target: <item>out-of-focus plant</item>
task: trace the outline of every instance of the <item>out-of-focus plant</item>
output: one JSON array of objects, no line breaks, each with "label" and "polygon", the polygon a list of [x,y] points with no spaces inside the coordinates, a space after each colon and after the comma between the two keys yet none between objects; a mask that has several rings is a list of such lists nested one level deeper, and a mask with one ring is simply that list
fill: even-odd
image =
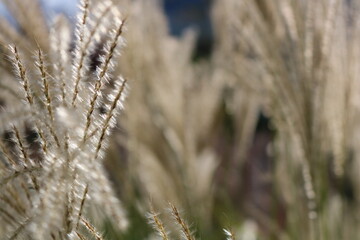
[{"label": "out-of-focus plant", "polygon": [[[126,121],[122,122],[119,140],[113,149],[113,153],[120,153],[127,157],[126,164],[119,164],[114,154],[109,162],[109,168],[117,182],[123,183],[119,191],[126,194],[131,202],[137,201],[140,208],[146,210],[149,199],[156,209],[160,210],[169,202],[177,204],[194,223],[199,226],[201,232],[208,232],[208,238],[215,232],[221,234],[221,226],[213,225],[218,222],[224,223],[223,216],[217,213],[229,207],[239,210],[239,206],[228,205],[228,191],[234,192],[232,198],[239,196],[241,171],[241,165],[245,160],[255,126],[258,113],[259,101],[249,94],[235,82],[236,75],[228,73],[225,62],[221,62],[220,59],[229,60],[227,53],[221,49],[227,45],[223,42],[219,43],[213,57],[200,61],[193,61],[195,37],[194,32],[188,31],[180,39],[169,35],[165,17],[159,1],[139,1],[117,1],[129,11],[129,29],[126,33],[127,47],[122,54],[120,71],[131,81],[132,91],[128,101],[130,111],[126,113]],[[227,115],[234,118],[236,133],[232,133],[232,127],[226,121]],[[233,198],[231,204],[237,204]],[[134,194],[128,194],[131,189]]]},{"label": "out-of-focus plant", "polygon": [[213,148],[215,135],[214,128],[222,87],[212,78],[210,66],[192,63],[193,48],[195,37],[193,32],[188,32],[182,37],[178,39],[169,35],[165,18],[157,1],[134,1],[129,19],[130,29],[133,23],[134,28],[126,33],[128,44],[121,61],[122,70],[129,79],[133,79],[132,83],[132,93],[128,101],[129,107],[136,111],[126,113],[126,122],[124,126],[127,132],[130,167],[145,201],[151,200],[155,207],[159,209],[169,201],[180,206],[190,215],[199,217],[205,223],[211,212],[214,189],[213,181],[214,173],[218,160]]},{"label": "out-of-focus plant", "polygon": [[[357,196],[354,188],[357,181],[352,170],[358,165],[356,145],[357,135],[358,103],[358,83],[359,49],[357,45],[359,37],[358,1],[299,1],[276,0],[270,1],[234,1],[218,1],[218,7],[222,7],[223,16],[227,16],[227,27],[221,35],[229,43],[227,52],[236,62],[228,71],[237,75],[243,87],[251,86],[271,120],[276,132],[275,140],[272,148],[275,166],[273,179],[276,189],[275,195],[283,199],[286,211],[285,224],[280,227],[272,228],[273,235],[287,239],[351,239],[358,235],[357,206]],[[334,216],[330,217],[330,212],[337,212]],[[347,223],[338,225],[341,220]]]}]

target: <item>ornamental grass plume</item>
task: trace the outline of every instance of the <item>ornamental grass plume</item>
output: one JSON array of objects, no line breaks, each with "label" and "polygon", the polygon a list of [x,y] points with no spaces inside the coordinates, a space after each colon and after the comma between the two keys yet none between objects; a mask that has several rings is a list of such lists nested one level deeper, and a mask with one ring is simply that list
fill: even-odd
[{"label": "ornamental grass plume", "polygon": [[195,33],[191,31],[178,38],[170,35],[164,14],[159,1],[151,1],[141,0],[130,3],[129,31],[125,34],[128,42],[121,59],[121,70],[126,77],[131,79],[132,93],[128,100],[129,111],[125,111],[125,120],[122,125],[126,132],[125,145],[128,151],[129,179],[134,179],[133,186],[141,195],[137,200],[142,201],[142,207],[147,205],[148,199],[152,199],[155,208],[160,209],[169,202],[176,204],[182,208],[189,215],[200,219],[205,226],[210,219],[214,189],[214,175],[218,160],[216,152],[213,147],[216,134],[211,129],[216,128],[216,120],[219,109],[222,90],[222,84],[212,79],[210,65],[203,63],[194,63],[192,59],[195,41]]},{"label": "ornamental grass plume", "polygon": [[[65,17],[58,16],[48,25],[36,0],[3,0],[16,20],[15,27],[0,18],[0,239],[99,239],[225,239],[357,239],[359,235],[359,177],[356,170],[359,166],[359,72],[360,54],[359,1],[353,0],[216,0],[213,9],[215,42],[211,57],[204,59],[193,58],[197,33],[189,31],[177,38],[170,35],[159,1],[139,0],[114,0],[128,11],[129,17],[124,17],[111,0],[80,0],[81,8],[74,29]],[[265,126],[268,135],[264,137],[257,127],[260,112],[270,121],[269,126]],[[159,215],[155,209],[162,209],[170,202],[170,213]],[[124,111],[124,104],[130,83],[133,93],[126,99],[128,108]],[[129,232],[109,234],[112,226]],[[153,232],[142,217],[147,211]],[[233,227],[223,230],[224,225]]]},{"label": "ornamental grass plume", "polygon": [[[215,204],[222,205],[226,200],[222,195],[220,200],[215,198],[229,190],[231,183],[240,179],[240,166],[244,161],[255,128],[259,105],[257,99],[251,102],[243,90],[233,81],[234,77],[228,74],[224,77],[224,70],[217,59],[222,51],[218,50],[211,59],[194,59],[196,33],[190,30],[177,37],[171,36],[166,22],[166,18],[159,1],[138,0],[134,1],[120,1],[129,11],[129,29],[126,33],[127,47],[123,52],[119,70],[131,81],[132,91],[127,101],[129,106],[121,123],[121,130],[117,132],[119,137],[112,150],[113,156],[108,163],[110,171],[118,183],[119,192],[125,193],[128,202],[137,204],[136,208],[141,212],[148,211],[147,202],[152,199],[153,206],[160,210],[167,202],[171,202],[183,209],[187,217],[198,224],[200,230],[210,237],[216,231],[221,237],[222,232],[221,228],[213,225],[219,220]],[[236,119],[236,137],[228,141],[224,124],[227,113]],[[116,157],[119,153],[124,155],[128,160],[119,165]],[[164,223],[173,222],[166,214]],[[170,224],[169,230],[173,230],[177,227]],[[233,187],[234,192],[239,195],[238,190]],[[234,93],[229,97],[227,91]],[[220,164],[222,169],[219,175]]]},{"label": "ornamental grass plume", "polygon": [[[225,27],[221,28],[222,33],[218,35],[225,44],[223,48],[236,64],[228,66],[227,71],[237,76],[239,83],[245,87],[250,86],[261,105],[264,112],[269,117],[276,134],[272,147],[274,163],[274,176],[270,171],[271,181],[275,187],[274,194],[284,201],[285,215],[283,224],[274,222],[271,215],[266,222],[266,216],[258,217],[274,236],[281,232],[284,239],[351,239],[358,235],[358,227],[357,215],[350,209],[357,209],[357,193],[358,179],[352,171],[359,165],[356,143],[358,143],[359,93],[359,22],[358,15],[359,1],[326,0],[310,1],[273,0],[269,1],[228,0],[230,1],[218,1],[214,11],[222,16]],[[339,229],[336,224],[342,221],[347,227]],[[299,225],[303,226],[302,231],[298,231]],[[331,217],[331,212],[338,213]]]},{"label": "ornamental grass plume", "polygon": [[[62,17],[57,18],[48,32],[35,1],[6,1],[7,5],[24,31],[20,33],[13,29],[5,22],[1,20],[1,29],[0,40],[3,52],[8,60],[2,66],[0,128],[1,133],[0,148],[1,177],[0,182],[0,235],[6,239],[103,239],[95,227],[94,218],[108,218],[120,229],[126,228],[127,224],[126,214],[113,190],[102,163],[109,136],[116,123],[116,118],[122,110],[128,88],[127,80],[115,72],[119,51],[124,45],[123,35],[125,20],[111,0],[95,4],[88,0],[82,0],[75,31],[75,40],[71,40],[71,29],[66,19]],[[105,45],[104,50],[99,57],[98,65],[92,67],[92,55],[100,41]],[[103,216],[93,216],[93,209],[99,209]],[[22,14],[26,7],[31,18]]]}]

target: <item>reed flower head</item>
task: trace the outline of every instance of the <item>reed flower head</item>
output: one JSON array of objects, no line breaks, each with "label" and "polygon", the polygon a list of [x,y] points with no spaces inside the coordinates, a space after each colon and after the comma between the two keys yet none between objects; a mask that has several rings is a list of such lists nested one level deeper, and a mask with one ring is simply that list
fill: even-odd
[{"label": "reed flower head", "polygon": [[[49,46],[43,48],[45,39],[36,43],[32,53],[33,67],[29,62],[28,53],[20,44],[11,44],[7,51],[13,74],[9,73],[7,81],[11,82],[7,88],[1,88],[1,92],[5,92],[4,104],[0,117],[7,121],[1,121],[0,158],[1,167],[0,192],[0,203],[1,233],[9,239],[14,239],[18,237],[37,239],[85,239],[86,231],[98,239],[102,239],[90,220],[92,207],[98,208],[122,230],[127,226],[126,215],[113,191],[103,166],[102,161],[111,131],[115,127],[117,117],[123,108],[128,89],[127,80],[115,72],[116,64],[120,49],[124,46],[123,34],[125,21],[116,7],[109,0],[96,4],[88,0],[82,0],[75,32],[74,48],[70,52],[71,40],[69,25],[65,18],[57,18],[48,34]],[[93,54],[100,43],[105,47],[99,55],[97,65],[91,66]],[[19,8],[25,6],[19,2]]]}]

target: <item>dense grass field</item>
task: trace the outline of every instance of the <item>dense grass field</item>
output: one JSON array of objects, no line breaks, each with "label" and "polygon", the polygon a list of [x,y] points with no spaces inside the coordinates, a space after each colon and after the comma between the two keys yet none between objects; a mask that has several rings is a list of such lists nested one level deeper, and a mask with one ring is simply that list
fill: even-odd
[{"label": "dense grass field", "polygon": [[160,0],[80,0],[76,22],[61,15],[47,19],[37,0],[2,0],[15,20],[0,19],[0,239],[59,240],[121,239],[128,240],[154,239],[259,240],[347,240],[360,239],[360,97],[360,0],[212,0],[211,12],[214,40],[210,54],[198,54],[196,48],[199,35],[192,28],[175,37],[170,30]]}]

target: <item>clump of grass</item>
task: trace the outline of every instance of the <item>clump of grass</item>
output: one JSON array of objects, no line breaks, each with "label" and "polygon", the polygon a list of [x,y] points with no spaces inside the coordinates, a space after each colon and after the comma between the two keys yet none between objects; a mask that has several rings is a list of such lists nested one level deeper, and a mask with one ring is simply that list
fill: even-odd
[{"label": "clump of grass", "polygon": [[123,144],[128,154],[128,179],[135,179],[131,182],[133,189],[141,194],[139,198],[143,203],[143,207],[147,205],[147,200],[151,198],[155,207],[160,208],[169,201],[180,206],[187,212],[202,219],[205,226],[211,221],[209,217],[214,199],[214,180],[215,170],[219,160],[213,145],[216,140],[217,133],[211,130],[216,127],[222,89],[221,83],[213,78],[211,67],[203,62],[196,64],[191,60],[196,37],[195,32],[189,31],[179,38],[170,35],[165,17],[159,1],[133,1],[130,5],[129,30],[126,34],[128,44],[120,60],[123,72],[132,82],[132,93],[128,100],[129,111],[125,112],[126,118],[122,123],[126,136],[122,136]]},{"label": "clump of grass", "polygon": [[[358,74],[356,70],[359,63],[359,50],[356,43],[359,39],[358,3],[354,1],[290,1],[284,0],[262,1],[230,1],[218,1],[215,12],[222,16],[217,23],[223,26],[219,31],[219,43],[223,50],[225,56],[232,56],[232,60],[224,67],[225,71],[237,77],[241,86],[251,90],[261,105],[264,112],[269,117],[276,134],[272,146],[275,174],[271,178],[282,205],[285,205],[286,224],[279,229],[271,227],[274,236],[283,231],[287,237],[313,239],[330,238],[333,229],[327,216],[333,207],[338,209],[339,197],[344,205],[348,206],[349,196],[353,199],[353,187],[357,180],[350,169],[358,163],[358,157],[356,153],[356,136],[358,108],[356,103],[358,98]],[[352,223],[352,230],[347,229],[339,232],[340,239],[356,235],[358,222],[352,220],[356,218],[348,208],[344,207],[341,215]],[[305,231],[296,231],[297,227],[305,223]],[[259,217],[259,222],[266,222],[264,217]],[[334,206],[329,202],[337,202]],[[346,196],[344,189],[348,191]]]},{"label": "clump of grass", "polygon": [[[122,37],[125,21],[115,6],[109,1],[96,4],[88,0],[83,0],[75,33],[74,50],[70,51],[70,35],[69,25],[64,18],[58,18],[49,34],[49,46],[43,48],[46,39],[37,40],[33,54],[34,66],[30,66],[27,49],[23,49],[22,44],[9,46],[7,53],[13,74],[4,66],[8,73],[6,81],[12,82],[8,88],[1,88],[3,104],[1,115],[0,161],[1,165],[0,195],[1,207],[0,219],[1,225],[1,235],[8,239],[26,238],[37,239],[88,239],[89,234],[97,239],[103,239],[92,223],[88,219],[93,219],[91,212],[92,207],[99,208],[118,228],[123,229],[127,226],[126,214],[113,190],[102,163],[109,136],[116,123],[116,119],[122,109],[127,92],[127,80],[114,73],[120,48],[124,45]],[[104,51],[100,54],[98,64],[93,71],[90,67],[92,55],[99,41],[103,41]],[[21,10],[25,3],[17,2],[16,10]]]},{"label": "clump of grass", "polygon": [[[160,6],[146,0],[123,1],[130,9],[128,48],[119,59],[119,51],[124,45],[125,19],[111,1],[82,0],[73,40],[70,25],[64,17],[57,17],[49,30],[36,0],[4,0],[17,20],[18,31],[5,21],[0,21],[0,55],[7,61],[0,61],[0,235],[7,239],[106,239],[98,223],[110,222],[122,230],[128,225],[126,214],[105,171],[103,162],[112,130],[116,127],[128,90],[128,82],[132,80],[133,94],[128,100],[129,110],[121,123],[125,131],[113,144],[126,149],[128,166],[122,172],[127,184],[120,192],[137,214],[146,211],[149,196],[157,210],[170,200],[170,213],[162,217],[150,208],[149,220],[158,238],[166,240],[179,238],[193,240],[199,236],[213,238],[220,236],[232,239],[261,239],[353,239],[359,236],[357,209],[359,179],[354,171],[358,166],[358,93],[359,39],[358,2],[342,0],[297,1],[285,0],[219,0],[214,7],[216,42],[212,58],[202,62],[192,62],[195,34],[191,31],[178,39],[170,36]],[[272,132],[265,136],[255,132],[256,120],[260,111],[270,119]],[[227,215],[241,222],[241,217],[255,219],[257,225],[231,221],[230,225],[244,225],[234,231],[221,229]],[[262,145],[260,160],[251,155],[250,146],[254,147],[259,139]],[[187,218],[198,226],[198,233],[194,232],[176,206],[185,210]],[[243,172],[253,181],[241,183]],[[264,185],[266,195],[258,194]],[[266,173],[257,175],[257,169]]]}]

